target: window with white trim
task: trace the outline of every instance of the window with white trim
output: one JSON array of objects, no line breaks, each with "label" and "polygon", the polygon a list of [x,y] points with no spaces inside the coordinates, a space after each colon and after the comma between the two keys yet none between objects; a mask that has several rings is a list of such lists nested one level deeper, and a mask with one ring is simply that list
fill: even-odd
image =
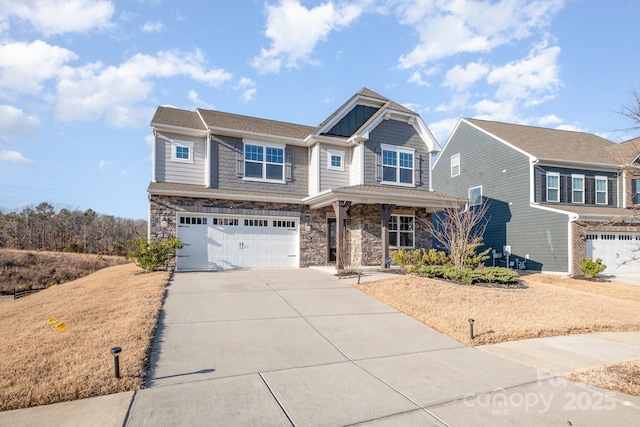
[{"label": "window with white trim", "polygon": [[414,240],[415,236],[414,223],[414,216],[391,215],[389,223],[389,246],[397,248],[415,248]]},{"label": "window with white trim", "polygon": [[337,150],[327,149],[327,169],[335,170],[339,170],[344,171],[344,152]]},{"label": "window with white trim", "polygon": [[572,174],[572,203],[584,203],[584,184],[585,180],[584,175],[580,175]]},{"label": "window with white trim", "polygon": [[401,148],[393,146],[389,146],[381,144],[382,156],[382,182],[387,183],[409,185],[414,185],[414,158],[415,151],[411,149]]},{"label": "window with white trim", "polygon": [[189,163],[193,163],[193,153],[194,143],[189,141],[185,141],[173,140],[171,143],[171,161]]},{"label": "window with white trim", "polygon": [[460,175],[460,153],[451,156],[451,177],[454,177]]},{"label": "window with white trim", "polygon": [[244,177],[249,179],[284,182],[284,147],[265,145],[261,145],[253,143],[245,143],[244,148]]},{"label": "window with white trim", "polygon": [[470,206],[472,206],[481,205],[483,200],[482,197],[482,186],[478,186],[469,189],[469,197],[470,203],[469,201]]},{"label": "window with white trim", "polygon": [[607,177],[601,176],[595,176],[595,198],[596,204],[608,204],[608,181]]},{"label": "window with white trim", "polygon": [[559,198],[560,178],[559,173],[549,172],[546,176],[546,200],[549,202],[559,202]]}]

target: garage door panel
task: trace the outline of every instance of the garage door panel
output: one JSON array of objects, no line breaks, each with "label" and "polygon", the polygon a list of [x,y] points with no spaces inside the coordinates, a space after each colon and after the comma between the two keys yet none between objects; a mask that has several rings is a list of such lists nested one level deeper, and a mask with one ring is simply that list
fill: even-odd
[{"label": "garage door panel", "polygon": [[634,260],[640,253],[640,235],[635,233],[599,233],[587,235],[587,257],[594,260],[598,258],[602,259],[603,264],[607,266],[604,272],[606,274],[640,273],[640,262]]},{"label": "garage door panel", "polygon": [[187,226],[178,227],[177,233],[179,238],[190,246],[180,250],[177,265],[178,270],[253,268],[280,267],[299,267],[298,255],[299,241],[298,234],[299,218],[232,217],[214,216],[209,217],[186,214],[187,219],[180,217],[179,221],[189,221],[194,223]]}]

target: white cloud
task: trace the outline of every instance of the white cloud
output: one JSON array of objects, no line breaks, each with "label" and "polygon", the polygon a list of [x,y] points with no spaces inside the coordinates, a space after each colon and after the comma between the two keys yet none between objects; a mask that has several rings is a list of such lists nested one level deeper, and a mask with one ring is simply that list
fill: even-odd
[{"label": "white cloud", "polygon": [[421,71],[418,70],[413,73],[407,81],[409,83],[413,83],[419,85],[417,86],[427,87],[431,86],[428,81],[427,81],[423,79]]},{"label": "white cloud", "polygon": [[446,57],[465,52],[489,52],[498,46],[530,36],[534,30],[546,27],[552,18],[563,6],[564,0],[504,0],[500,1],[478,0],[434,1],[412,0],[402,3],[398,10],[401,22],[414,27],[418,34],[419,42],[411,52],[399,58],[399,67],[405,69],[421,66]]},{"label": "white cloud", "polygon": [[232,78],[231,74],[220,68],[207,68],[201,51],[187,52],[174,50],[158,52],[155,56],[138,54],[118,66],[106,66],[99,62],[76,68],[65,66],[60,73],[60,79],[57,86],[57,116],[63,120],[97,120],[104,116],[109,123],[117,127],[142,125],[152,113],[153,109],[149,107],[143,107],[136,105],[148,98],[154,86],[154,79],[182,76],[216,87]]},{"label": "white cloud", "polygon": [[191,101],[195,104],[196,108],[200,108],[211,109],[211,110],[216,109],[215,105],[212,104],[202,100],[199,96],[199,94],[194,90],[190,90],[188,93],[188,97],[190,101]]},{"label": "white cloud", "polygon": [[33,167],[34,165],[33,161],[32,161],[19,152],[10,150],[2,150],[0,153],[0,161],[8,162],[15,164],[19,166],[29,167]]},{"label": "white cloud", "polygon": [[250,102],[253,98],[257,92],[254,81],[246,77],[242,77],[238,83],[235,88],[236,90],[241,92],[241,98],[243,102]]},{"label": "white cloud", "polygon": [[162,32],[164,29],[164,25],[162,22],[158,21],[153,21],[155,22],[148,21],[142,26],[141,30],[144,32],[149,33],[153,33]]},{"label": "white cloud", "polygon": [[29,22],[34,28],[46,36],[75,32],[84,32],[94,29],[105,29],[112,25],[111,21],[115,8],[112,1],[94,0],[0,0],[0,21],[6,22],[12,18],[16,18],[20,20]]},{"label": "white cloud", "polygon": [[430,130],[436,139],[443,148],[458,121],[458,119],[451,118],[436,122],[428,124]]},{"label": "white cloud", "polygon": [[101,160],[98,162],[98,166],[99,170],[104,170],[111,166],[113,163],[113,162],[105,160]]},{"label": "white cloud", "polygon": [[38,117],[26,114],[21,110],[9,105],[0,105],[0,136],[0,140],[5,137],[20,136],[31,136],[39,129],[40,123]]},{"label": "white cloud", "polygon": [[47,80],[55,78],[60,68],[65,64],[78,58],[75,53],[67,49],[56,46],[52,46],[40,40],[29,43],[21,42],[10,42],[0,45],[0,86],[5,94],[38,94],[42,89],[42,84]]},{"label": "white cloud", "polygon": [[326,2],[309,9],[300,4],[299,0],[280,0],[277,5],[267,5],[267,21],[265,35],[272,41],[269,49],[262,48],[258,56],[254,57],[251,64],[257,70],[262,73],[278,72],[283,65],[287,68],[296,68],[302,63],[314,64],[318,62],[311,57],[313,51],[318,42],[326,40],[331,32],[342,29],[347,26],[363,13],[363,5],[356,3],[347,3],[336,6],[333,2]]},{"label": "white cloud", "polygon": [[464,68],[458,65],[447,71],[445,77],[444,86],[451,87],[457,91],[461,91],[465,90],[479,80],[485,77],[489,71],[489,67],[481,62],[475,62],[469,63]]},{"label": "white cloud", "polygon": [[501,67],[497,67],[491,70],[487,78],[487,83],[499,86],[494,97],[500,100],[513,99],[526,100],[525,106],[536,105],[548,100],[561,84],[559,73],[558,57],[560,53],[560,48],[556,46],[548,48],[545,41],[532,50],[526,58],[511,62]]}]

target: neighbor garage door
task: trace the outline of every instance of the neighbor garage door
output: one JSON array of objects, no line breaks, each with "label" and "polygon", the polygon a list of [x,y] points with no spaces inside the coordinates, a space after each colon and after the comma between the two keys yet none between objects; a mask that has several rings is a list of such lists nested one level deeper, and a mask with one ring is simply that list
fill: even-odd
[{"label": "neighbor garage door", "polygon": [[587,235],[587,257],[593,259],[601,258],[607,267],[604,273],[614,274],[619,273],[640,273],[640,262],[632,259],[640,257],[640,234],[634,233],[598,233]]},{"label": "neighbor garage door", "polygon": [[177,270],[217,270],[243,268],[276,268],[299,267],[298,249],[299,245],[298,231],[299,227],[299,218],[244,216],[207,216],[199,214],[178,215],[177,235],[186,246],[177,251]]}]

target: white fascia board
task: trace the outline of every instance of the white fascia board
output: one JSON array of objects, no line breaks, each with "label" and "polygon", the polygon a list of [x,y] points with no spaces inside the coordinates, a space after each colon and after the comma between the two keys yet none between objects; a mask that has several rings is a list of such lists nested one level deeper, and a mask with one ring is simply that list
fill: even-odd
[{"label": "white fascia board", "polygon": [[350,111],[358,104],[368,106],[381,108],[385,103],[378,99],[361,96],[355,96],[353,98],[332,114],[332,118],[321,128],[317,130],[314,136],[318,136],[321,134],[325,133],[332,128]]},{"label": "white fascia board", "polygon": [[413,126],[426,144],[427,144],[430,153],[436,153],[441,151],[442,149],[441,147],[431,132],[426,124],[420,116],[416,116],[416,119]]},{"label": "white fascia board", "polygon": [[267,196],[256,194],[241,194],[217,192],[204,192],[190,191],[168,190],[152,190],[148,193],[154,195],[181,197],[203,198],[212,199],[221,199],[228,200],[266,202],[297,204],[302,204],[303,200],[300,198],[276,197]]},{"label": "white fascia board", "polygon": [[309,146],[318,143],[323,143],[343,148],[351,145],[351,141],[346,137],[342,137],[319,135],[311,135],[305,139],[305,145]]},{"label": "white fascia board", "polygon": [[425,197],[425,195],[394,195],[379,193],[374,193],[366,191],[348,190],[341,191],[327,190],[317,195],[306,198],[302,201],[313,209],[324,207],[338,200],[345,200],[360,204],[389,203],[393,203],[397,205],[413,207],[431,208],[434,210],[439,210],[452,207],[460,206],[465,203],[458,203],[450,198],[434,197]]},{"label": "white fascia board", "polygon": [[573,168],[577,168],[597,171],[601,171],[618,172],[622,170],[622,165],[608,164],[604,164],[589,162],[573,161],[567,160],[563,160],[548,158],[539,158],[539,162],[545,165],[562,167]]},{"label": "white fascia board", "polygon": [[152,123],[151,125],[155,132],[165,132],[189,136],[200,137],[205,137],[209,134],[205,129],[201,130],[170,125],[156,124]]},{"label": "white fascia board", "polygon": [[306,146],[306,139],[302,139],[289,137],[266,134],[261,133],[244,131],[235,129],[222,128],[216,127],[209,127],[209,132],[213,135],[221,135],[242,138],[247,138],[267,142],[278,142],[290,145],[302,146]]},{"label": "white fascia board", "polygon": [[578,220],[580,216],[576,213],[571,212],[563,210],[540,205],[535,203],[530,203],[530,207],[547,211],[564,215],[568,216],[568,219],[570,222]]}]

